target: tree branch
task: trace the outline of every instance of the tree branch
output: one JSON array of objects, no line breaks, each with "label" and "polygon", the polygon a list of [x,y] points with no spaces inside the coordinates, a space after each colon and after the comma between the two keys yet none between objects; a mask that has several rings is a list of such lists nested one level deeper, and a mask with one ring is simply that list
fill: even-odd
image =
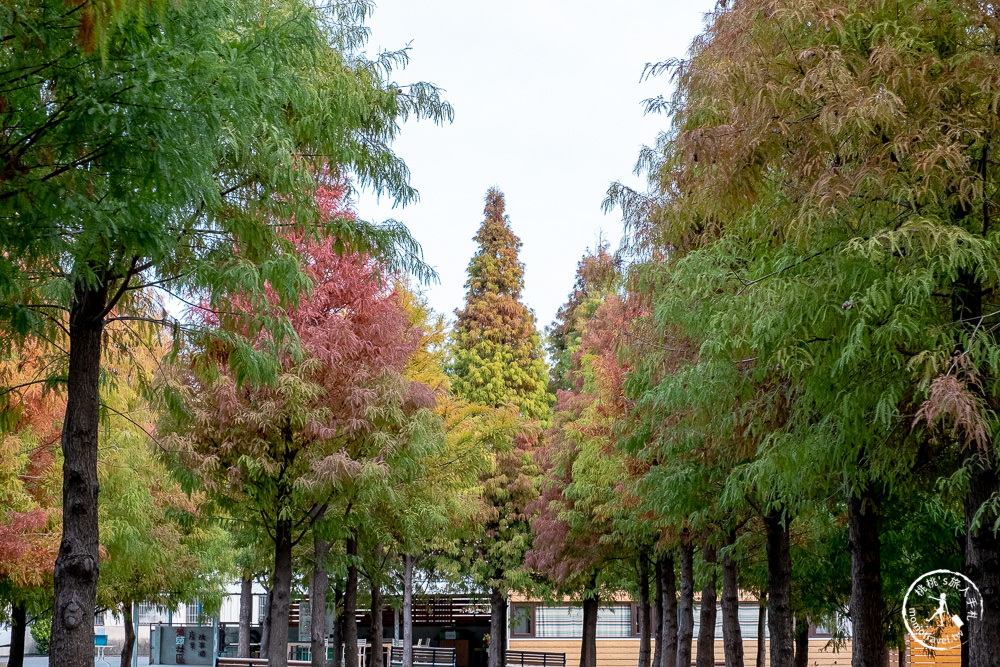
[{"label": "tree branch", "polygon": [[809,261],[834,249],[835,245],[816,252],[781,269],[776,270],[770,273],[755,279],[749,281],[742,278],[736,271],[735,267],[731,265],[730,268],[735,278],[741,282],[743,286],[738,293],[742,294],[746,289],[755,284],[782,273]]}]

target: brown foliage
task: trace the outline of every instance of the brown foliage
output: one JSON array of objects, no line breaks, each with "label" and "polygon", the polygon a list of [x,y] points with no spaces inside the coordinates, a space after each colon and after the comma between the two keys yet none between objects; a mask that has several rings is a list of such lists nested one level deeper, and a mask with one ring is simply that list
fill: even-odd
[{"label": "brown foliage", "polygon": [[950,437],[957,439],[965,446],[975,445],[981,448],[990,447],[989,427],[984,417],[986,409],[985,402],[982,397],[983,388],[974,368],[967,360],[965,355],[957,354],[948,372],[935,378],[931,383],[928,398],[921,404],[913,422],[914,427],[923,421],[932,429],[936,427],[939,421],[944,425],[950,421],[951,426]]}]

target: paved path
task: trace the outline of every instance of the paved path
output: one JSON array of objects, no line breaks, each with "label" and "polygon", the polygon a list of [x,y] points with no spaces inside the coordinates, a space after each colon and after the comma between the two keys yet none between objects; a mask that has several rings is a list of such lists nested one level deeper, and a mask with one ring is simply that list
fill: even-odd
[{"label": "paved path", "polygon": [[[26,656],[24,660],[24,667],[48,667],[49,661],[48,657],[42,656]],[[120,663],[120,656],[116,655],[114,656],[108,656],[107,662],[110,667],[119,667]],[[149,658],[140,656],[138,660],[138,665],[143,666],[149,666]],[[0,660],[6,662],[5,658]],[[101,666],[104,667],[103,662]]]}]

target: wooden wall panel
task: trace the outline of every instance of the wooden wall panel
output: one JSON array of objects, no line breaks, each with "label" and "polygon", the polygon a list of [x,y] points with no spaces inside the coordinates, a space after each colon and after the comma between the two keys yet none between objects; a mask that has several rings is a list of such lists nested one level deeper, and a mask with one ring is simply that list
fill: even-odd
[{"label": "wooden wall panel", "polygon": [[[638,659],[639,638],[625,639],[597,639],[597,667],[636,667]],[[565,652],[567,667],[578,667],[580,657],[580,639],[540,639],[510,638],[509,643],[510,650]],[[832,649],[827,649],[828,639],[810,639],[809,667],[850,667],[851,659],[851,648],[849,643],[838,652]],[[744,640],[745,663],[747,667],[754,667],[757,648],[757,640]],[[722,641],[718,639],[715,643],[715,654],[716,664],[720,666],[724,664],[724,651]],[[697,641],[693,642],[692,659],[696,655]]]},{"label": "wooden wall panel", "polygon": [[959,667],[961,664],[961,649],[958,648],[949,650],[931,652],[927,649],[914,641],[912,637],[908,637],[909,644],[907,658],[908,667],[927,667],[938,666]]}]

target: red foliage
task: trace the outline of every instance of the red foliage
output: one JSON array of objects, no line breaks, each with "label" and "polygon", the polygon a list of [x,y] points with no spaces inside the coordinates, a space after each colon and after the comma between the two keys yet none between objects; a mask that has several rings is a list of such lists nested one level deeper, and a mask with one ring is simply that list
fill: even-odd
[{"label": "red foliage", "polygon": [[[340,241],[295,231],[286,236],[301,261],[303,272],[311,279],[313,289],[291,305],[281,303],[276,291],[269,286],[265,290],[268,307],[274,315],[285,315],[298,336],[308,369],[304,377],[323,391],[311,401],[311,417],[296,436],[306,448],[308,442],[353,439],[373,430],[368,410],[380,400],[386,375],[398,378],[419,343],[420,331],[411,325],[399,294],[378,262],[364,254],[340,252]],[[276,388],[237,389],[232,382],[213,388],[214,397],[204,404],[213,411],[211,423],[227,425],[241,420],[249,406],[282,403]],[[340,182],[322,186],[316,194],[325,223],[334,217],[349,217],[354,215],[343,199],[345,188]],[[230,327],[248,335],[246,322],[238,316],[251,310],[245,298],[234,297],[226,310],[237,313],[235,320],[224,316],[221,322],[215,313],[204,308],[198,315],[203,322]],[[433,396],[421,386],[410,384],[401,404],[405,412],[433,406]],[[341,474],[353,464],[340,453],[314,463],[313,472],[320,476]],[[227,442],[206,455],[226,457],[226,449],[242,450],[249,446],[244,442]],[[228,373],[226,350],[214,350],[222,373]],[[258,424],[264,441],[264,432],[274,427],[274,422],[264,419]],[[286,372],[299,364],[289,356],[281,360]],[[257,342],[263,346],[266,334],[262,332]]]},{"label": "red foliage", "polygon": [[51,512],[39,507],[26,512],[8,512],[0,526],[0,579],[9,579],[16,585],[25,586],[41,584],[46,575],[52,574],[58,543],[58,534],[47,531]]},{"label": "red foliage", "polygon": [[329,425],[349,435],[364,425],[363,412],[376,398],[371,380],[388,369],[400,373],[417,345],[419,332],[411,328],[398,294],[389,290],[379,275],[379,267],[372,259],[355,254],[340,258],[328,243],[293,239],[299,252],[308,261],[307,272],[315,285],[312,293],[287,312],[305,350],[311,358],[321,363],[312,377],[326,392],[325,405],[331,409],[335,420]]},{"label": "red foliage", "polygon": [[[0,579],[6,579],[15,586],[34,586],[42,584],[52,572],[58,546],[60,506],[58,479],[53,476],[56,449],[59,445],[61,418],[65,408],[65,399],[55,392],[44,389],[42,384],[26,384],[10,396],[17,418],[11,430],[0,442],[0,465],[5,469],[0,479],[0,498],[4,499],[5,508],[0,513]],[[37,341],[30,341],[15,351],[13,360],[6,362],[1,370],[12,387],[42,379],[57,353],[50,353]]]},{"label": "red foliage", "polygon": [[[590,574],[617,551],[615,528],[610,518],[637,503],[633,481],[645,472],[650,464],[626,455],[618,449],[616,427],[628,414],[630,406],[625,394],[624,381],[632,367],[628,357],[633,341],[635,322],[645,314],[640,299],[622,299],[606,290],[613,282],[615,267],[610,255],[600,253],[581,261],[576,286],[552,330],[564,341],[569,341],[574,333],[580,333],[579,346],[571,352],[569,367],[563,369],[570,390],[558,390],[554,424],[547,434],[546,447],[535,456],[544,473],[542,494],[529,510],[535,514],[532,524],[535,536],[532,548],[526,555],[526,565],[545,573],[567,591],[591,584]],[[605,489],[588,488],[595,480],[574,481],[574,467],[584,447],[595,448],[590,454],[620,460],[624,477],[609,495]],[[587,310],[587,299],[599,294],[603,285],[606,295],[594,311]]]}]

